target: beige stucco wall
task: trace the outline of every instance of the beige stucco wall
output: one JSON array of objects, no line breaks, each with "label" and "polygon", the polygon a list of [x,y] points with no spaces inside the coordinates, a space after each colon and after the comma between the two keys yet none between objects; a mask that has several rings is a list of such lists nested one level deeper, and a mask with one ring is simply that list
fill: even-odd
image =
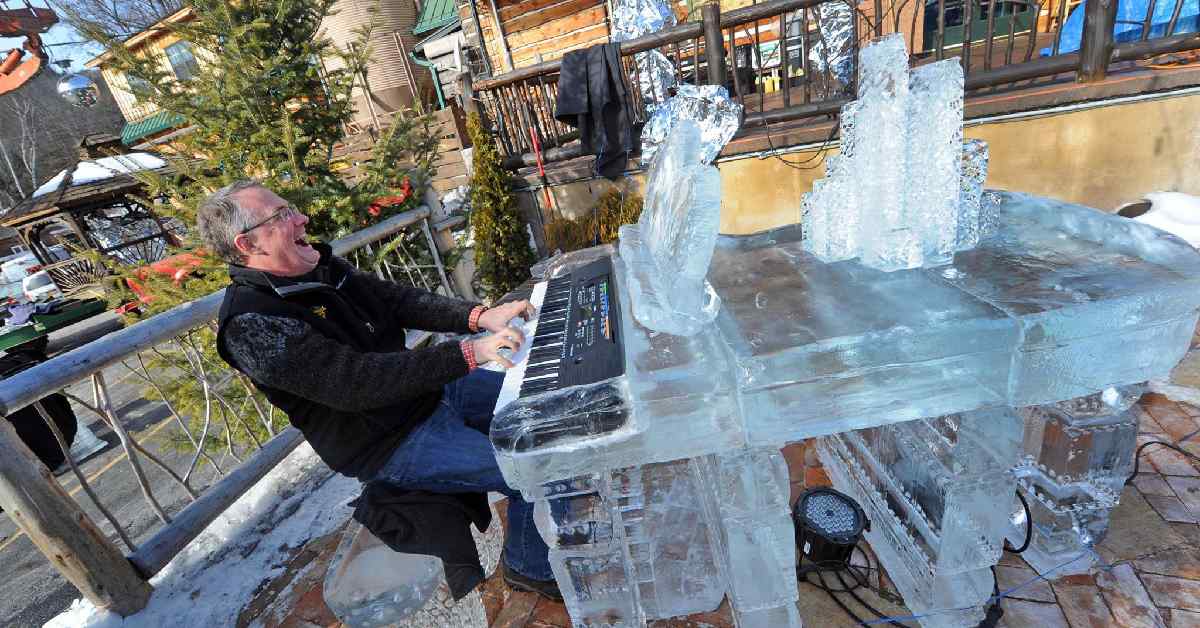
[{"label": "beige stucco wall", "polygon": [[966,137],[988,140],[991,154],[988,182],[989,187],[1034,193],[1112,211],[1121,204],[1139,199],[1144,193],[1163,190],[1200,194],[1200,95],[1189,95],[1102,107],[1010,122],[994,122],[964,129]]},{"label": "beige stucco wall", "polygon": [[[1187,95],[1063,112],[1016,120],[991,122],[966,127],[965,137],[988,140],[991,152],[988,187],[1033,193],[1112,211],[1122,204],[1139,199],[1147,192],[1167,190],[1200,194],[1200,95]],[[825,176],[823,160],[803,151],[776,158],[737,158],[719,162],[723,193],[720,232],[731,234],[751,233],[800,221],[800,196],[811,189],[813,181]],[[612,184],[602,179],[553,186],[555,205],[569,212],[586,210]],[[635,183],[640,187],[645,184],[639,177]],[[547,205],[538,191],[541,206]]]},{"label": "beige stucco wall", "polygon": [[[964,136],[988,141],[990,149],[988,187],[1033,193],[1111,211],[1123,204],[1139,199],[1147,192],[1166,190],[1200,194],[1200,95],[1187,95],[1071,111],[1009,121],[997,121],[966,127]],[[719,163],[723,184],[722,233],[745,234],[798,221],[800,195],[810,190],[814,180],[824,176],[824,166],[810,169],[791,168],[777,159],[748,158]],[[790,163],[810,159],[812,152],[784,155]]]}]

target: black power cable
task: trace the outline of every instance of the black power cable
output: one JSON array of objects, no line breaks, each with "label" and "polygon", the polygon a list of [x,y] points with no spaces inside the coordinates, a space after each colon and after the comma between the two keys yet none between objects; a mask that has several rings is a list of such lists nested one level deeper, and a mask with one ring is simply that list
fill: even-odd
[{"label": "black power cable", "polygon": [[1019,548],[1013,549],[1008,546],[1006,540],[1004,551],[1015,554],[1021,554],[1029,547],[1033,532],[1031,510],[1025,497],[1017,490],[1016,495],[1024,509],[1026,524],[1026,529],[1024,541]]},{"label": "black power cable", "polygon": [[[1200,462],[1200,457],[1193,453],[1183,449],[1175,444],[1160,440],[1153,440],[1144,443],[1135,450],[1134,457],[1134,466],[1132,472],[1125,482],[1126,485],[1133,481],[1139,473],[1140,465],[1140,456],[1143,450],[1152,445],[1159,445],[1175,451],[1195,461]],[[1192,433],[1179,442],[1182,442],[1196,433]]]},{"label": "black power cable", "polygon": [[[841,593],[848,593],[853,599],[879,619],[899,628],[909,628],[909,626],[889,618],[861,598],[854,590],[864,587],[874,590],[869,584],[868,577],[859,574],[856,570],[862,570],[868,573],[878,569],[870,566],[870,559],[866,552],[856,545],[855,549],[861,552],[868,564],[864,566],[851,564],[849,559],[833,561],[810,561],[813,566],[803,567],[804,557],[800,552],[797,570],[798,576],[803,581],[825,592],[844,612],[860,625],[867,625],[865,620],[847,606],[836,594]],[[824,572],[832,572],[841,584],[841,588],[833,588],[825,581]],[[843,572],[850,574],[854,580],[854,586],[849,586],[843,576]],[[817,583],[808,578],[808,573],[817,573]],[[885,597],[881,591],[876,591],[881,597]]]}]

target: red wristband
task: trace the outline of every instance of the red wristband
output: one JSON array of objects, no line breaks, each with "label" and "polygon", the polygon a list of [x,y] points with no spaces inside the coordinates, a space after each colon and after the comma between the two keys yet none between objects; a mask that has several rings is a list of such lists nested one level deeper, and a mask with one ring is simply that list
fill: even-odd
[{"label": "red wristband", "polygon": [[470,372],[478,367],[472,340],[462,340],[460,346],[465,361]]},{"label": "red wristband", "polygon": [[475,333],[479,332],[478,322],[484,311],[486,311],[487,307],[482,305],[476,305],[469,314],[468,328],[470,332]]}]

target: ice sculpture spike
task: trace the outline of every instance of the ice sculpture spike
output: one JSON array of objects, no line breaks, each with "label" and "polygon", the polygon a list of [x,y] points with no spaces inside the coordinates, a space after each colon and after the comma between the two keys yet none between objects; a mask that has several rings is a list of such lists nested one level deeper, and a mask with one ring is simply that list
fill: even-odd
[{"label": "ice sculpture spike", "polygon": [[701,163],[698,159],[702,144],[701,127],[692,120],[680,119],[650,166],[643,211],[638,224],[622,226],[619,231],[620,252],[632,268],[629,292],[635,318],[643,325],[656,331],[684,336],[696,334],[711,323],[720,307],[720,301],[706,278],[718,233],[721,187],[720,175],[715,167]]},{"label": "ice sculpture spike", "polygon": [[980,214],[980,197],[986,173],[987,145],[978,140],[962,144],[963,72],[956,58],[908,69],[908,52],[902,37],[893,33],[869,44],[860,53],[861,75],[857,100],[844,106],[841,113],[841,153],[827,165],[827,173],[802,200],[806,249],[826,263],[858,257],[864,265],[886,271],[948,264],[956,251],[975,247],[988,216]]}]

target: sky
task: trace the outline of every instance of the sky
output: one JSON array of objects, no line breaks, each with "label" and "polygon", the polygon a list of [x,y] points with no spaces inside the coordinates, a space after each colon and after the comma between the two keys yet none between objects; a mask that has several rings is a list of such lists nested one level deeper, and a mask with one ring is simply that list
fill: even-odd
[{"label": "sky", "polygon": [[[66,24],[60,22],[47,33],[43,35],[43,42],[51,45],[49,51],[52,62],[67,59],[72,60],[71,71],[79,71],[83,69],[86,62],[100,53],[103,49],[95,44],[72,44],[83,38]],[[0,38],[0,55],[11,49],[22,45],[22,38]],[[53,70],[59,70],[58,66],[53,66]],[[52,44],[70,44],[68,45],[54,45]]]}]

